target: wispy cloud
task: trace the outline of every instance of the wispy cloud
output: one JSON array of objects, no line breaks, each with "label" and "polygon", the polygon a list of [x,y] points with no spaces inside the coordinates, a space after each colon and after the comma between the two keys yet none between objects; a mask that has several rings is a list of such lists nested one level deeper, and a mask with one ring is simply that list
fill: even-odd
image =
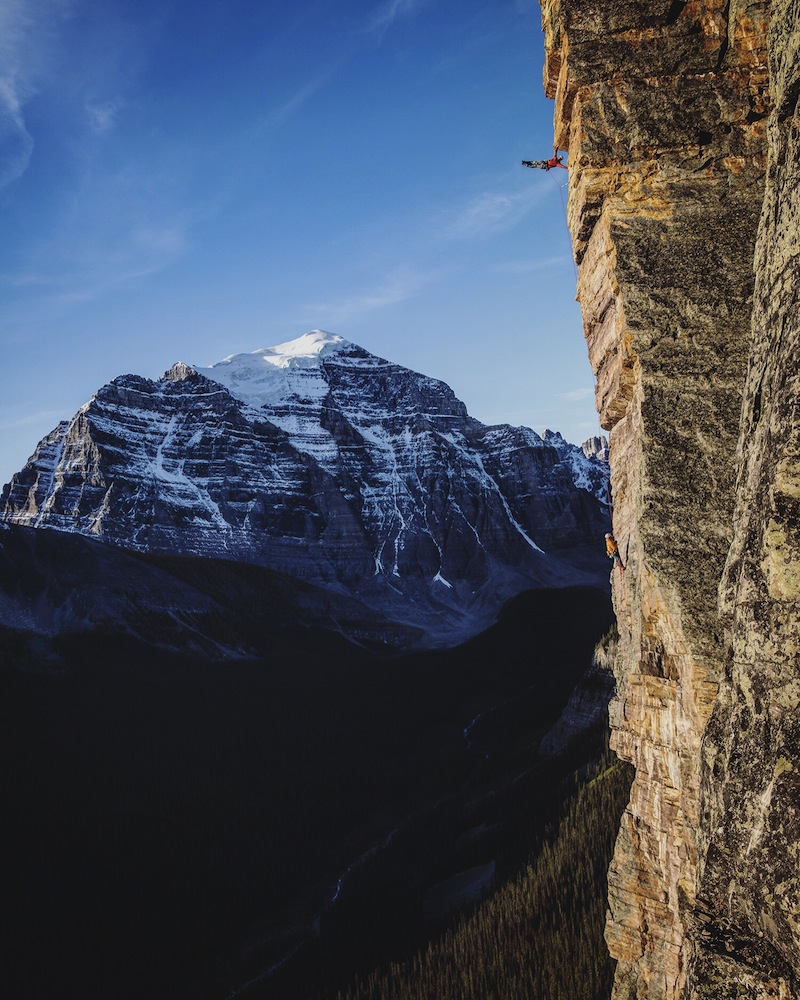
[{"label": "wispy cloud", "polygon": [[[412,299],[428,286],[451,277],[460,265],[453,255],[453,244],[458,243],[461,250],[469,241],[478,241],[512,230],[534,208],[543,196],[541,192],[528,189],[522,191],[502,190],[504,180],[500,177],[495,188],[476,195],[452,201],[447,207],[434,207],[428,204],[400,217],[392,214],[348,234],[345,244],[348,248],[361,248],[361,266],[382,277],[366,288],[349,290],[325,302],[306,304],[308,317],[328,328],[341,327],[357,316]],[[491,269],[525,273],[563,264],[568,258],[563,255],[540,261],[511,262]],[[363,247],[371,248],[364,254]]]},{"label": "wispy cloud", "polygon": [[13,77],[0,78],[0,188],[4,188],[23,174],[27,168],[34,145],[33,139],[27,129],[17,86]]},{"label": "wispy cloud", "polygon": [[531,274],[562,265],[569,260],[568,255],[562,254],[540,259],[501,262],[492,266],[491,270],[502,273],[513,274]]},{"label": "wispy cloud", "polygon": [[569,402],[580,402],[589,399],[594,398],[594,389],[590,387],[583,387],[560,394],[559,398],[563,399]]},{"label": "wispy cloud", "polygon": [[92,254],[86,252],[79,271],[59,274],[59,285],[68,289],[55,294],[55,302],[62,304],[70,304],[93,301],[122,286],[158,273],[166,269],[184,254],[188,243],[184,226],[166,223],[162,228],[148,227],[129,232],[117,246],[97,253],[96,268],[91,265]]},{"label": "wispy cloud", "polygon": [[85,105],[85,111],[90,130],[94,133],[99,135],[107,132],[112,129],[122,108],[122,101],[113,101],[93,102],[87,101]]},{"label": "wispy cloud", "polygon": [[171,178],[166,167],[157,168],[151,161],[149,175],[143,165],[130,164],[124,172],[114,175],[96,172],[88,174],[82,190],[74,192],[69,212],[49,230],[48,238],[34,240],[24,255],[19,254],[19,268],[0,274],[0,286],[28,301],[36,294],[36,308],[42,309],[95,300],[114,289],[165,270],[188,252],[192,227],[215,208],[202,204],[194,209],[185,205],[177,207],[174,190],[180,179]]},{"label": "wispy cloud", "polygon": [[270,129],[281,126],[293,118],[313,96],[329,82],[334,73],[334,68],[326,72],[318,74],[303,84],[287,99],[261,117],[256,126],[258,130]]},{"label": "wispy cloud", "polygon": [[63,413],[58,410],[45,409],[32,412],[20,417],[17,412],[9,418],[5,418],[4,414],[0,414],[0,431],[5,432],[11,432],[34,425],[51,422],[54,426],[58,420],[63,419]]},{"label": "wispy cloud", "polygon": [[544,194],[540,188],[532,188],[518,192],[487,191],[473,197],[469,202],[455,210],[450,217],[443,220],[441,227],[441,234],[444,239],[451,240],[476,239],[511,230],[539,203],[543,200]]},{"label": "wispy cloud", "polygon": [[26,124],[23,109],[30,87],[23,71],[25,61],[24,52],[30,30],[30,21],[26,4],[20,0],[6,0],[0,7],[0,102],[0,188],[5,187],[24,173],[30,159],[34,143]]},{"label": "wispy cloud", "polygon": [[418,8],[424,4],[425,0],[385,0],[372,14],[365,27],[365,32],[381,39],[393,24],[404,17],[412,15]]},{"label": "wispy cloud", "polygon": [[28,127],[25,112],[26,104],[36,92],[40,79],[47,74],[55,27],[73,8],[72,0],[3,0],[0,4],[0,190],[17,179],[27,170],[34,147],[34,138]]},{"label": "wispy cloud", "polygon": [[356,317],[390,305],[395,305],[414,297],[426,286],[436,279],[437,274],[430,271],[420,271],[400,266],[387,275],[383,281],[373,286],[329,302],[307,305],[306,310],[314,316],[320,318],[330,327],[344,324]]}]

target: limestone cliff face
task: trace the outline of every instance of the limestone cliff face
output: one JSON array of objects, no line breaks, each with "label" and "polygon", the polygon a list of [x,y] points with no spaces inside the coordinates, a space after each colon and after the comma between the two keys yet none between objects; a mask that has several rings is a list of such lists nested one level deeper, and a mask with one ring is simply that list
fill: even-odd
[{"label": "limestone cliff face", "polygon": [[739,997],[729,986],[732,980],[747,985],[748,996],[795,997],[800,995],[800,564],[800,204],[800,4],[785,1],[772,4],[768,41],[772,112],[767,129],[768,153],[764,206],[756,247],[752,353],[745,388],[733,541],[723,579],[721,607],[733,620],[730,653],[704,746],[701,903],[696,969],[697,997]]},{"label": "limestone cliff face", "polygon": [[800,611],[800,471],[798,251],[798,72],[800,8],[796,0],[728,0],[656,2],[541,0],[546,50],[545,89],[556,100],[555,143],[569,153],[569,216],[589,355],[597,378],[597,407],[609,435],[615,533],[627,568],[613,580],[620,637],[611,725],[615,750],[637,767],[610,874],[607,940],[618,965],[614,998],[795,996],[800,959],[800,722]]}]

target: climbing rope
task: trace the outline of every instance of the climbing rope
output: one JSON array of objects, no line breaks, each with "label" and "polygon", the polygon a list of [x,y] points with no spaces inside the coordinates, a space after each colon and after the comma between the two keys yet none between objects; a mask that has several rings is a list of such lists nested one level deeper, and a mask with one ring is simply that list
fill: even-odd
[{"label": "climbing rope", "polygon": [[558,189],[564,218],[564,222],[568,237],[570,250],[570,258],[572,262],[577,285],[578,274],[574,256],[572,249],[571,236],[569,228],[567,205],[564,195],[563,190],[566,184],[560,184],[553,175],[551,179]]},{"label": "climbing rope", "polygon": [[[559,152],[558,147],[554,146],[553,156],[548,160],[540,160],[522,161],[522,165],[526,167],[541,169],[548,173],[555,168],[559,168],[567,170],[568,168],[563,162],[563,157]],[[564,185],[560,184],[553,175],[551,179],[558,189],[561,202],[565,225],[569,239],[570,251],[570,256],[573,266],[576,282],[577,283],[578,274],[574,256],[572,250],[571,235],[569,228],[567,206],[563,192]]]}]

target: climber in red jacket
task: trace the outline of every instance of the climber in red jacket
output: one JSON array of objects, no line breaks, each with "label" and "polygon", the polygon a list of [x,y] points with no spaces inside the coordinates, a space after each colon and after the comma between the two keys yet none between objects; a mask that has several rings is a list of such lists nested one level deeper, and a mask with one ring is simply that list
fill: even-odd
[{"label": "climber in red jacket", "polygon": [[553,168],[558,167],[565,169],[569,169],[563,162],[563,156],[559,155],[557,147],[554,147],[554,156],[547,160],[522,161],[522,165],[526,167],[539,168],[548,171]]}]

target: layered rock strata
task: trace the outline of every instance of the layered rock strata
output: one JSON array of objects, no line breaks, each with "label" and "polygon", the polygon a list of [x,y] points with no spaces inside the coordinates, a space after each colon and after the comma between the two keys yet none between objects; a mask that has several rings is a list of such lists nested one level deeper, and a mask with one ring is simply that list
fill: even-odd
[{"label": "layered rock strata", "polygon": [[78,413],[47,436],[0,496],[0,523],[86,534],[129,550],[253,563],[365,603],[424,644],[454,644],[490,625],[503,601],[529,588],[578,585],[605,586],[603,553],[597,543],[607,528],[607,464],[548,430],[543,438],[528,428],[480,424],[446,384],[377,357],[336,335],[318,332],[251,354],[235,355],[208,369],[178,363],[158,381],[127,374],[102,387]]},{"label": "layered rock strata", "polygon": [[[614,997],[794,996],[800,939],[797,861],[799,809],[797,734],[800,569],[797,536],[800,479],[798,429],[797,178],[798,4],[758,2],[590,2],[541,0],[546,49],[545,89],[556,102],[555,141],[569,153],[569,216],[588,351],[597,379],[597,407],[609,435],[615,530],[626,571],[614,575],[614,596],[620,634],[611,720],[615,750],[637,768],[609,877],[608,945],[618,964]],[[744,395],[743,442],[736,450]],[[718,605],[718,589],[724,572],[724,601]]]},{"label": "layered rock strata", "polygon": [[783,2],[772,4],[768,42],[772,112],[767,128],[768,152],[764,207],[756,247],[752,354],[744,393],[734,534],[721,589],[721,610],[733,618],[729,655],[714,712],[704,742],[701,904],[697,917],[697,954],[693,980],[697,998],[760,997],[800,997],[800,407],[800,114],[800,4]]}]

